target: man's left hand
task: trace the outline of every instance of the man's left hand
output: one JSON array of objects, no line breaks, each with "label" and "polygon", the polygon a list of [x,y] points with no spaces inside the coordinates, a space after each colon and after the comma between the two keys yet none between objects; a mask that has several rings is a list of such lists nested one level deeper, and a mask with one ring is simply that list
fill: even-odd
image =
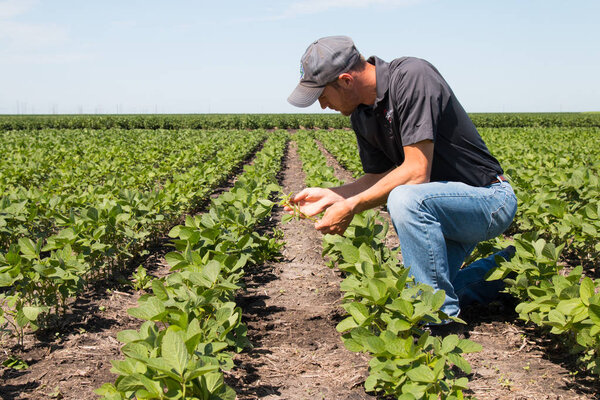
[{"label": "man's left hand", "polygon": [[333,204],[327,208],[322,218],[315,223],[315,228],[324,234],[337,234],[342,235],[349,225],[353,218],[354,214],[351,207],[347,201],[341,201]]}]

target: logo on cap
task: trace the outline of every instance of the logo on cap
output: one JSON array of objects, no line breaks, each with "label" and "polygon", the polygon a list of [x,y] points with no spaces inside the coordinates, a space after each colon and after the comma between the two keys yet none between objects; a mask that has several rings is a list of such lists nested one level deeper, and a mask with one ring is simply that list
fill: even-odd
[{"label": "logo on cap", "polygon": [[300,63],[300,79],[303,79],[304,77],[304,73],[305,75],[302,63]]}]

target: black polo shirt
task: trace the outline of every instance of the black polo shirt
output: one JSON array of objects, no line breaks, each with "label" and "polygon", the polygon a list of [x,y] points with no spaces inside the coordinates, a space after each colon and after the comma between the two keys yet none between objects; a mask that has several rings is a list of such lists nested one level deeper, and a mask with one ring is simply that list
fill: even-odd
[{"label": "black polo shirt", "polygon": [[409,57],[398,58],[388,63],[376,57],[372,57],[367,60],[376,67],[376,101],[372,106],[362,104],[351,114],[351,123],[356,134],[361,161],[365,173],[380,173],[402,164],[404,160],[403,146],[410,145],[428,139],[434,141],[434,151],[430,181],[458,181],[474,186],[486,186],[499,175],[504,173],[499,163],[490,153],[473,123],[454,95],[448,84],[434,67],[425,60]]}]

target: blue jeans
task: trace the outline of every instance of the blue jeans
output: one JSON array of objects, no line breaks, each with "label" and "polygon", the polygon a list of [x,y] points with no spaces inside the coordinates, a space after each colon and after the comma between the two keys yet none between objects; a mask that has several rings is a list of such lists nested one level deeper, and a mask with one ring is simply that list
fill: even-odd
[{"label": "blue jeans", "polygon": [[503,281],[485,281],[485,274],[496,265],[493,257],[500,255],[508,259],[510,255],[504,251],[486,258],[477,260],[461,270],[462,263],[473,250],[478,242],[490,239],[504,232],[513,220],[517,207],[517,201],[512,188],[508,182],[499,182],[486,187],[474,187],[460,182],[433,182],[423,184],[398,186],[389,193],[387,206],[400,242],[404,265],[409,268],[416,281],[427,284],[437,290],[444,289],[446,296],[442,311],[451,316],[459,316],[460,306],[475,302],[486,303],[494,299],[503,287]]}]

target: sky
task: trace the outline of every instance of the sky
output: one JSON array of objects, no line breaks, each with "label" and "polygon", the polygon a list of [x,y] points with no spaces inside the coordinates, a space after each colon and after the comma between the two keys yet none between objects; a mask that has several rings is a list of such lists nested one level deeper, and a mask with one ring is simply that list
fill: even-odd
[{"label": "sky", "polygon": [[467,112],[562,112],[600,111],[600,1],[596,0],[290,0],[203,1],[102,0],[0,0],[0,114],[189,113],[272,113],[323,112],[318,104],[300,109],[289,105],[286,99],[299,81],[300,58],[310,43],[318,38],[333,35],[349,35],[366,58],[374,54],[387,61],[404,56],[414,56],[428,60],[440,71]]}]

